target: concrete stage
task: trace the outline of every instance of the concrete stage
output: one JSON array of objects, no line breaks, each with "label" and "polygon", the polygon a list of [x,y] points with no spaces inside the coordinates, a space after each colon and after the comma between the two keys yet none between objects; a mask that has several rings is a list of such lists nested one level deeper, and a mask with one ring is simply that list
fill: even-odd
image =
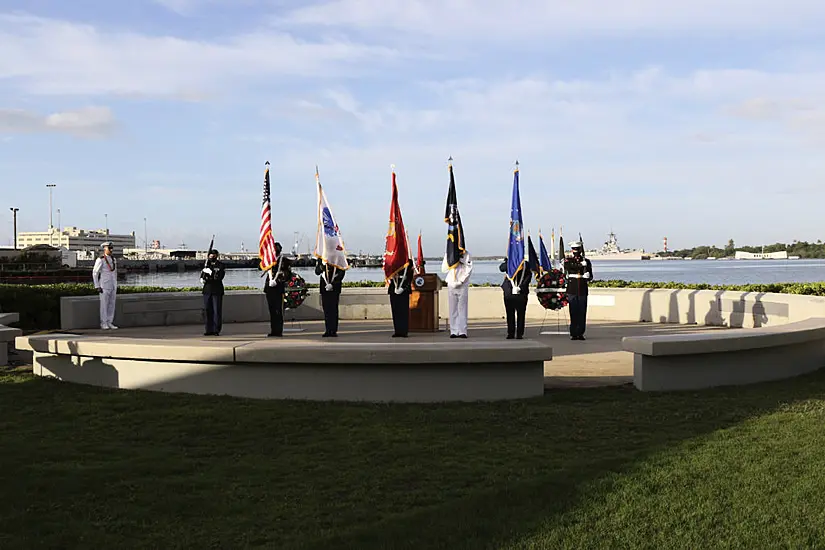
[{"label": "concrete stage", "polygon": [[[595,321],[588,323],[586,342],[570,341],[566,335],[540,335],[541,322],[528,322],[525,338],[552,346],[552,360],[544,362],[544,388],[590,387],[629,384],[633,383],[633,354],[622,350],[622,338],[628,336],[647,336],[704,332],[722,330],[718,327],[644,323]],[[190,340],[194,343],[230,342],[239,344],[247,342],[274,348],[282,342],[305,345],[308,354],[317,343],[417,343],[449,341],[448,333],[411,333],[408,339],[391,339],[391,321],[341,321],[338,339],[322,339],[323,321],[304,321],[285,324],[286,329],[302,327],[301,332],[286,332],[283,340],[264,337],[269,327],[268,323],[225,324],[220,337],[202,337],[203,327],[188,325],[129,328],[114,331],[90,330],[66,331],[72,334],[105,337],[162,340]],[[503,321],[479,321],[470,322],[468,340],[452,342],[472,347],[473,342],[505,341],[506,325]],[[548,322],[544,327],[544,331],[556,331],[556,324]]]}]

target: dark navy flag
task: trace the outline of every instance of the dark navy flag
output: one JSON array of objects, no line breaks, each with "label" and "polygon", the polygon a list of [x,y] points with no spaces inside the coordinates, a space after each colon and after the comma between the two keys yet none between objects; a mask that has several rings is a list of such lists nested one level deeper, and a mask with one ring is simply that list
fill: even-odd
[{"label": "dark navy flag", "polygon": [[465,250],[465,243],[462,223],[458,209],[454,176],[451,162],[449,168],[450,182],[445,213],[445,221],[448,225],[448,230],[446,250],[446,255],[447,263],[450,269],[454,268],[459,263],[461,255]]},{"label": "dark navy flag", "polygon": [[539,244],[540,264],[542,271],[551,271],[552,267],[551,261],[548,252],[546,248],[540,231],[539,234]]},{"label": "dark navy flag", "polygon": [[538,255],[532,241],[531,237],[528,234],[528,256],[527,267],[529,270],[537,275],[541,275],[542,269],[540,264]]},{"label": "dark navy flag", "polygon": [[508,247],[507,252],[507,277],[515,284],[515,279],[518,274],[524,267],[525,253],[523,234],[523,225],[520,201],[519,184],[519,171],[517,166],[514,172],[514,179],[512,197]]},{"label": "dark navy flag", "polygon": [[559,245],[558,256],[559,261],[564,262],[565,258],[565,249],[564,244],[563,237],[560,233],[559,241]]}]

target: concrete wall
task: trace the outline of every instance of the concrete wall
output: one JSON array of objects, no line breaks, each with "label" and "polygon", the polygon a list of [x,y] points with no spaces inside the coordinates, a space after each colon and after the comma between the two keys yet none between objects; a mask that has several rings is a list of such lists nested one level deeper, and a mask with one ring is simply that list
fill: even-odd
[{"label": "concrete wall", "polygon": [[[825,315],[825,298],[799,295],[694,290],[628,289],[591,288],[588,307],[588,319],[605,321],[673,323],[749,328],[779,325]],[[155,294],[120,294],[117,300],[115,323],[124,327],[203,323],[202,296],[196,293],[159,293]],[[389,300],[385,288],[346,288],[342,294],[339,313],[342,320],[368,319],[375,320],[391,319]],[[268,311],[264,294],[259,291],[230,291],[224,299],[224,323],[268,322]],[[61,328],[65,330],[99,327],[99,299],[95,296],[61,298]],[[502,290],[496,287],[476,287],[470,289],[469,312],[470,319],[498,319],[504,317]],[[286,320],[319,320],[323,318],[318,291],[314,290],[297,310],[286,312]],[[559,313],[543,310],[533,292],[529,299],[527,319],[552,321],[557,315],[566,316],[566,309]],[[448,301],[446,289],[442,289],[439,298],[439,314],[442,319],[448,318]]]}]

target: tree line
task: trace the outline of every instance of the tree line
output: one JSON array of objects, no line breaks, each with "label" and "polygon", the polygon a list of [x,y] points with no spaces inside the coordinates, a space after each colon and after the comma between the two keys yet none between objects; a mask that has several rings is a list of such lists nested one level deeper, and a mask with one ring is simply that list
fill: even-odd
[{"label": "tree line", "polygon": [[732,238],[723,248],[713,245],[704,245],[691,248],[658,253],[660,256],[702,259],[710,257],[720,258],[733,257],[737,250],[753,253],[786,251],[789,256],[798,256],[802,258],[825,258],[825,246],[820,239],[813,243],[796,240],[789,244],[785,243],[778,243],[762,246],[736,246]]}]

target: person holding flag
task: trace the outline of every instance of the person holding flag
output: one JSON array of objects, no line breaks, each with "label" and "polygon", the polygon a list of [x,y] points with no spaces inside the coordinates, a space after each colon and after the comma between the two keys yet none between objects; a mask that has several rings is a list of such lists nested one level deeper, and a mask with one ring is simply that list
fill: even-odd
[{"label": "person holding flag", "polygon": [[320,276],[320,291],[325,320],[325,331],[322,337],[337,337],[339,318],[339,303],[345,271],[349,268],[344,245],[338,226],[333,216],[328,202],[320,182],[319,173],[316,165],[316,178],[318,197],[318,225],[314,255],[317,259],[315,273]]},{"label": "person holding flag", "polygon": [[512,195],[508,246],[507,255],[504,261],[500,266],[500,270],[506,274],[502,286],[507,323],[507,339],[522,339],[525,328],[525,319],[529,293],[529,287],[532,277],[531,271],[525,263],[525,251],[523,235],[523,225],[520,201],[518,160],[516,163]]},{"label": "person holding flag", "polygon": [[259,247],[260,269],[267,275],[263,290],[266,296],[270,317],[270,331],[267,337],[281,337],[283,333],[284,289],[284,282],[289,273],[286,259],[281,254],[282,250],[281,245],[274,240],[271,222],[271,214],[269,161],[266,161],[265,168],[261,221],[259,235]]},{"label": "person holding flag", "polygon": [[93,267],[93,284],[95,289],[100,295],[100,306],[99,310],[100,320],[100,327],[104,330],[117,329],[118,327],[113,324],[116,308],[117,282],[117,262],[113,255],[113,243],[106,241],[101,246],[103,254],[97,258]]},{"label": "person holding flag", "polygon": [[450,156],[448,168],[450,180],[444,221],[448,224],[447,245],[442,267],[442,272],[447,274],[445,278],[448,289],[449,318],[450,328],[450,338],[467,338],[469,280],[473,270],[473,265],[471,257],[465,246],[463,227],[458,209],[452,161]]},{"label": "person holding flag", "polygon": [[392,188],[389,223],[383,260],[383,266],[392,312],[394,332],[392,336],[406,338],[409,331],[409,298],[411,291],[412,263],[407,235],[405,230],[398,198],[398,191],[396,181],[396,174],[393,165],[392,176]]}]

